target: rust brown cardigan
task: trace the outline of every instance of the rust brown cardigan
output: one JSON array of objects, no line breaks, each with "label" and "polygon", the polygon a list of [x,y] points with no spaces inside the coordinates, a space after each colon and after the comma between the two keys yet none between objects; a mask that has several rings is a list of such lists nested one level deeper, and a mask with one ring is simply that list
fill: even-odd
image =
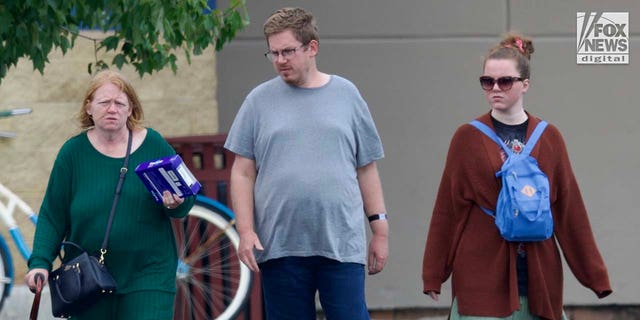
[{"label": "rust brown cardigan", "polygon": [[[460,315],[506,317],[519,308],[516,268],[516,243],[510,243],[502,239],[492,219],[478,207],[495,208],[500,183],[494,175],[501,167],[500,147],[478,130],[468,124],[463,124],[455,133],[452,139],[431,220],[423,260],[423,290],[440,292],[442,283],[452,275],[452,295],[457,298]],[[526,244],[529,284],[528,295],[530,312],[544,319],[561,319],[563,300],[563,283],[562,266],[558,243],[571,270],[580,283],[594,291],[598,297],[602,298],[612,293],[606,267],[596,245],[585,207],[571,167],[567,151],[561,135],[555,126],[549,125],[534,148],[531,155],[537,159],[540,167],[549,177],[552,209],[554,220],[554,237],[545,241]],[[526,139],[540,120],[530,115]],[[477,119],[493,128],[488,112]]]}]

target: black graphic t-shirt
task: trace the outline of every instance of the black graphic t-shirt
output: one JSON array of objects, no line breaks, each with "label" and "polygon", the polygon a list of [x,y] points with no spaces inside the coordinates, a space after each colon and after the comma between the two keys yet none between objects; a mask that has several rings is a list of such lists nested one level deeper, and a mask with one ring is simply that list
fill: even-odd
[{"label": "black graphic t-shirt", "polygon": [[[528,125],[528,119],[521,124],[515,125],[510,125],[502,123],[492,117],[492,122],[497,134],[514,153],[520,153],[524,149],[526,133]],[[518,253],[516,265],[517,266],[518,286],[519,296],[527,296],[528,280],[526,258],[525,243],[518,243]],[[503,161],[507,156],[501,148],[502,157]]]},{"label": "black graphic t-shirt", "polygon": [[497,134],[514,153],[519,153],[523,150],[525,142],[526,132],[528,125],[528,119],[521,124],[515,125],[510,125],[502,123],[492,117],[492,121]]}]

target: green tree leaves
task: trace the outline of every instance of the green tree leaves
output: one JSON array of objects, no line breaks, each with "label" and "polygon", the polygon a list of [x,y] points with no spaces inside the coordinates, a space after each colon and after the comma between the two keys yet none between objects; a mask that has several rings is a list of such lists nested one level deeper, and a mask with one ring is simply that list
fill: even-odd
[{"label": "green tree leaves", "polygon": [[[73,47],[78,36],[94,41],[96,53],[95,61],[88,64],[88,73],[114,65],[119,68],[125,65],[133,65],[140,76],[169,67],[176,73],[177,69],[175,51],[183,50],[189,63],[191,54],[198,55],[211,45],[218,51],[234,38],[237,32],[245,27],[249,21],[244,0],[229,0],[229,7],[222,9],[210,10],[205,0],[4,0],[0,4],[0,84],[10,66],[16,66],[19,59],[25,57],[32,60],[33,68],[43,74],[49,55],[54,48],[59,48],[64,54]],[[95,39],[84,36],[79,32],[84,29],[100,30],[108,34],[102,39]],[[98,53],[112,51],[116,54],[110,63],[98,59]]]}]

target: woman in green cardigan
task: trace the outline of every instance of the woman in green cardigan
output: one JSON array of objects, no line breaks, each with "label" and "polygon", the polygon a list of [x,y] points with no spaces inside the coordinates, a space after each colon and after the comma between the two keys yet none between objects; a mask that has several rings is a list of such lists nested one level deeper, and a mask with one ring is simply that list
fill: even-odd
[{"label": "woman in green cardigan", "polygon": [[94,77],[86,93],[78,116],[83,132],[69,139],[60,149],[52,169],[46,193],[39,212],[39,217],[35,234],[33,252],[28,263],[30,270],[25,277],[25,283],[31,288],[35,288],[34,275],[39,272],[47,276],[60,249],[60,243],[64,240],[76,243],[91,254],[97,253],[101,246],[120,171],[126,153],[129,131],[132,135],[132,146],[128,165],[129,173],[125,179],[109,236],[105,263],[118,285],[117,294],[102,299],[88,310],[71,317],[75,319],[155,319],[172,319],[175,290],[175,273],[177,265],[177,254],[170,219],[185,217],[195,202],[193,196],[184,199],[165,191],[162,204],[157,204],[138,177],[131,175],[137,164],[176,153],[155,129],[142,127],[143,111],[135,90],[123,76],[113,71],[103,71]]}]

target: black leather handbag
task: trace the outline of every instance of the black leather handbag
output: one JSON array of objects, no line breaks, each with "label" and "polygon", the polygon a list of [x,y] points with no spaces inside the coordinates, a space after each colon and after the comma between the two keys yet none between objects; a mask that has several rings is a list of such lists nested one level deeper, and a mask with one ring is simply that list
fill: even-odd
[{"label": "black leather handbag", "polygon": [[59,253],[59,258],[63,263],[49,274],[49,282],[53,316],[65,318],[78,314],[95,304],[101,297],[114,294],[117,289],[117,284],[107,269],[104,263],[104,257],[107,252],[107,246],[110,229],[126,172],[132,143],[132,133],[130,129],[126,155],[123,166],[120,171],[120,176],[100,252],[100,257],[89,255],[85,250],[75,243],[67,241],[62,242],[63,250],[72,248],[79,250],[80,254],[67,262]]},{"label": "black leather handbag", "polygon": [[116,292],[117,284],[102,261],[98,258],[90,255],[75,243],[66,241],[61,244],[67,247],[72,246],[81,251],[82,253],[76,257],[64,263],[57,269],[51,272],[49,278],[49,282],[51,294],[52,312],[55,317],[68,318],[69,316],[77,314],[87,309],[105,295],[110,295]]}]

